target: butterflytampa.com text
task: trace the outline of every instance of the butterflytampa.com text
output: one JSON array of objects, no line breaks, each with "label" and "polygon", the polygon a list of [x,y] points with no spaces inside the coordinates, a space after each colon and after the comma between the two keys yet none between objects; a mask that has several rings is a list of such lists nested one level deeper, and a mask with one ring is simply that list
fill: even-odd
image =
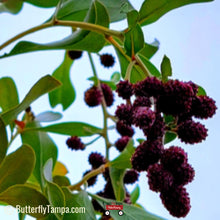
[{"label": "butterflytampa.com text", "polygon": [[55,214],[59,214],[58,213],[62,215],[66,213],[75,213],[84,214],[85,212],[85,207],[54,207],[50,205],[45,205],[47,206],[40,205],[36,207],[28,206],[24,206],[16,205],[16,207],[15,207],[18,213],[26,214],[30,214],[39,213],[43,214],[43,215],[51,213]]}]

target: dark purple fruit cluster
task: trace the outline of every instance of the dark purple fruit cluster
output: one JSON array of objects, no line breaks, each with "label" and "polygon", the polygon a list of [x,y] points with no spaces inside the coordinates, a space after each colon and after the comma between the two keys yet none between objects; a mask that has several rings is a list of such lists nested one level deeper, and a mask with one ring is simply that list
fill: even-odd
[{"label": "dark purple fruit cluster", "polygon": [[[202,142],[207,136],[207,129],[199,122],[195,122],[193,118],[206,119],[212,117],[216,111],[215,101],[207,96],[198,95],[198,86],[192,82],[184,82],[177,80],[169,80],[165,83],[155,77],[148,77],[142,81],[132,84],[127,81],[120,81],[117,86],[117,90],[118,96],[124,99],[127,103],[118,105],[115,113],[117,120],[116,129],[121,134],[121,138],[116,141],[115,146],[120,152],[125,148],[130,138],[134,133],[133,126],[140,128],[146,138],[136,149],[131,158],[131,162],[133,169],[139,172],[143,171],[147,171],[148,182],[151,190],[160,193],[160,197],[164,205],[172,216],[181,217],[186,216],[190,209],[190,198],[184,186],[193,180],[195,173],[193,168],[188,162],[187,155],[183,149],[176,146],[172,146],[168,148],[164,149],[164,140],[166,132],[173,131],[182,142],[192,144]],[[169,116],[172,120],[165,124],[165,118]]]},{"label": "dark purple fruit cluster", "polygon": [[102,99],[106,100],[105,101],[106,106],[110,107],[113,104],[114,100],[114,96],[112,91],[110,87],[106,84],[103,83],[99,86],[101,87],[95,86],[95,85],[90,88],[89,89],[85,91],[84,96],[84,100],[86,104],[90,107],[93,107],[98,106],[102,103]]},{"label": "dark purple fruit cluster", "polygon": [[[126,104],[122,104],[118,106],[115,114],[118,119],[116,127],[118,132],[123,136],[127,136],[131,137],[134,133],[132,126],[136,126],[143,130],[143,132],[147,138],[147,140],[151,140],[162,139],[166,131],[171,131],[176,133],[181,141],[183,142],[192,144],[202,142],[207,136],[207,128],[199,122],[195,122],[192,118],[206,119],[212,117],[216,111],[215,101],[210,97],[202,95],[198,95],[198,86],[192,82],[184,82],[177,80],[170,80],[164,83],[156,77],[147,77],[145,80],[132,84],[127,81],[121,81],[118,83],[116,91],[119,97],[121,97],[126,100]],[[174,119],[171,127],[165,125],[163,117],[167,115],[171,115]],[[136,96],[132,104],[131,98],[134,94]]]},{"label": "dark purple fruit cluster", "polygon": [[[155,77],[148,77],[142,81],[132,84],[128,80],[120,81],[117,85],[116,91],[119,97],[123,99],[124,103],[118,105],[115,112],[116,124],[116,129],[121,136],[114,144],[119,153],[123,151],[134,134],[134,126],[143,131],[145,138],[137,147],[131,158],[132,169],[125,172],[124,179],[124,184],[131,184],[137,181],[139,176],[139,172],[146,171],[148,180],[149,188],[153,191],[159,193],[162,202],[171,215],[178,217],[185,217],[190,210],[190,199],[185,187],[189,183],[194,179],[195,173],[194,169],[188,162],[187,153],[179,146],[164,147],[166,134],[170,132],[175,133],[178,138],[183,142],[187,144],[192,144],[199,143],[206,139],[208,132],[204,125],[194,119],[206,119],[212,117],[215,113],[217,108],[213,99],[205,95],[198,95],[198,86],[192,82],[184,82],[177,80],[170,80],[163,82]],[[84,99],[87,105],[90,107],[101,105],[112,106],[114,98],[111,88],[106,84],[101,83],[98,86],[94,85],[85,92]],[[114,192],[110,176],[109,167],[102,173],[106,183],[104,189],[96,194],[105,198],[115,199]],[[107,160],[100,154],[96,152],[89,155],[89,162],[92,168],[85,172],[84,176],[102,165],[107,163]],[[85,146],[78,137],[71,137],[66,142],[69,148],[77,150],[79,149],[83,150]],[[100,57],[107,67],[115,60],[107,54]],[[103,213],[105,212],[100,205],[93,199],[94,209]],[[96,182],[98,176],[93,176],[87,181],[89,186],[93,186]],[[129,194],[127,191],[124,202],[131,203]]]},{"label": "dark purple fruit cluster", "polygon": [[81,58],[82,56],[83,51],[72,50],[68,50],[70,51],[67,51],[68,56],[73,60]]},{"label": "dark purple fruit cluster", "polygon": [[172,146],[169,148],[164,150],[158,162],[153,164],[149,166],[147,170],[147,174],[149,186],[152,191],[159,192],[162,202],[167,209],[170,213],[172,215],[176,217],[185,217],[188,213],[191,207],[190,204],[190,200],[189,196],[184,187],[187,184],[191,182],[194,178],[195,173],[193,168],[188,162],[187,154],[185,152],[182,148],[176,146]]},{"label": "dark purple fruit cluster", "polygon": [[107,68],[112,67],[114,65],[115,61],[114,57],[110,54],[106,53],[101,55],[100,56],[100,61],[103,66]]},{"label": "dark purple fruit cluster", "polygon": [[73,137],[69,137],[66,141],[66,143],[69,149],[70,148],[72,150],[84,150],[85,148],[85,146],[82,142],[80,138],[76,136],[71,136]]}]

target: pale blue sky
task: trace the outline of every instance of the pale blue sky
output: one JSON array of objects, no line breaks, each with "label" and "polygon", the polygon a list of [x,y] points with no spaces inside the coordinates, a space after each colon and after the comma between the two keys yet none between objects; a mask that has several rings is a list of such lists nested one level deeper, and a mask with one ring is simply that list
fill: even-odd
[{"label": "pale blue sky", "polygon": [[[160,42],[160,51],[152,58],[152,62],[159,68],[164,53],[171,59],[173,70],[173,78],[177,78],[181,80],[191,80],[205,88],[208,95],[215,99],[218,107],[220,102],[219,89],[219,78],[220,24],[220,3],[216,0],[215,2],[202,4],[195,4],[180,8],[168,13],[155,23],[148,26],[144,27],[145,41],[150,42],[157,38]],[[203,143],[195,145],[185,145],[176,141],[173,143],[182,146],[188,153],[189,157],[189,161],[195,169],[196,173],[195,180],[187,186],[188,192],[190,193],[192,209],[185,219],[190,220],[198,219],[203,220],[211,219],[215,220],[220,218],[219,209],[219,199],[220,195],[219,186],[220,179],[219,166],[219,157],[220,153],[219,140],[220,128],[219,130],[220,117],[217,110],[217,114],[213,118],[203,122],[209,130],[209,135]],[[0,77],[7,76],[13,77],[18,87],[21,100],[29,89],[41,76],[52,73],[55,68],[62,62],[64,51],[51,51],[49,52],[38,52],[26,54],[0,60]],[[101,112],[100,108],[88,109],[83,102],[83,93],[91,84],[86,79],[91,76],[91,71],[86,53],[84,53],[83,58],[75,63],[71,71],[71,79],[74,84],[77,91],[77,98],[75,104],[63,113],[63,121],[74,120],[86,122],[100,126],[102,125],[102,118],[99,118]],[[53,10],[45,10],[33,7],[26,4],[19,15],[1,14],[0,25],[1,32],[0,39],[0,44],[9,38],[20,32],[43,22],[50,16]],[[91,150],[103,152],[103,141],[98,141],[94,146],[90,146],[85,152],[70,152],[65,145],[66,136],[51,135],[55,140],[59,149],[59,160],[67,165],[69,172],[69,177],[73,183],[78,181],[85,170],[89,169],[89,165],[87,161],[87,155]],[[141,193],[139,202],[149,211],[166,218],[172,220],[177,218],[172,218],[163,206],[157,194],[149,190],[145,172],[140,177]],[[37,42],[46,42],[50,39],[56,40],[61,38],[69,33],[69,29],[63,29],[57,28],[35,33],[24,38],[25,40],[29,40]],[[43,111],[50,110],[48,102],[47,95],[32,104],[33,111],[37,114]],[[94,55],[100,77],[108,79],[113,72],[119,70],[118,62],[114,68],[110,69],[105,69],[99,65],[98,57]],[[16,219],[16,213],[9,215],[5,213],[4,208],[0,207],[0,216],[4,219]],[[100,184],[92,188],[91,192],[99,191],[101,185],[103,185],[103,181],[100,177]],[[135,8],[139,9],[142,1],[139,0],[131,1]],[[122,22],[120,27],[117,23],[112,26],[119,29],[125,27],[125,22]],[[106,48],[101,52],[113,51],[112,48]],[[19,141],[10,149],[13,150],[19,145]],[[62,110],[60,105],[53,110],[58,111]],[[9,46],[3,52],[7,52],[13,47]],[[119,135],[111,134],[112,140]],[[82,168],[79,173],[78,166],[79,163]],[[111,108],[112,113],[115,108]],[[116,153],[112,151],[112,156]]]}]

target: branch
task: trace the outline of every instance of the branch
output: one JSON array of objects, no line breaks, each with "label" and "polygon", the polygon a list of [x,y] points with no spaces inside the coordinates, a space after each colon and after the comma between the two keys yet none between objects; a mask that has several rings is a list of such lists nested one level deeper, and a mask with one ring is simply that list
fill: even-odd
[{"label": "branch", "polygon": [[76,190],[80,190],[80,186],[84,184],[86,181],[95,176],[99,174],[104,172],[105,170],[109,165],[108,163],[103,165],[102,165],[98,168],[93,170],[87,174],[77,183],[68,187],[71,191]]},{"label": "branch", "polygon": [[15,41],[29,34],[49,27],[60,26],[68,26],[74,28],[82,28],[82,29],[91,31],[105,35],[111,35],[116,37],[122,40],[124,39],[124,35],[123,32],[118,31],[109,29],[105,27],[98,25],[84,22],[72,21],[63,21],[57,20],[52,19],[51,21],[32,28],[25,31],[15,36],[7,41],[1,45],[0,46],[0,50],[1,50]]}]

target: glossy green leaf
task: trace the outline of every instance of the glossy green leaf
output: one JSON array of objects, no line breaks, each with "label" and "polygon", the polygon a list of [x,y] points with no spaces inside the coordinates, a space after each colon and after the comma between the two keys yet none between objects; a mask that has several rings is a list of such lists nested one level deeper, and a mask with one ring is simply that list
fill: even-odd
[{"label": "glossy green leaf", "polygon": [[168,77],[171,76],[172,76],[172,69],[170,60],[165,54],[164,56],[161,64],[161,68],[162,80],[164,82],[168,81]]},{"label": "glossy green leaf", "polygon": [[[110,214],[113,219],[132,220],[138,220],[136,219],[145,220],[165,220],[165,219],[158,216],[150,213],[143,209],[133,205],[130,205],[126,203],[121,203],[123,206],[123,210],[122,210],[124,214],[122,216],[118,217],[118,210],[110,210]],[[95,199],[105,210],[106,205],[112,204],[113,203],[117,203],[117,201],[100,197],[99,196],[90,194],[94,200]]]},{"label": "glossy green leaf", "polygon": [[62,114],[58,112],[46,111],[44,112],[43,112],[39,114],[35,117],[35,120],[39,122],[49,122],[56,121],[62,118]]},{"label": "glossy green leaf", "polygon": [[159,41],[155,39],[154,42],[153,42],[150,44],[145,43],[145,44],[144,48],[138,53],[149,59],[158,51],[159,47]]},{"label": "glossy green leaf", "polygon": [[[30,187],[19,184],[12,186],[0,194],[0,201],[6,202],[7,203],[15,207],[17,206],[24,207],[26,206],[35,207],[43,206],[45,209],[49,204],[49,203],[45,196],[35,189]],[[47,213],[44,215],[43,213],[37,212],[35,213],[27,213],[30,215],[37,218],[41,218],[47,215]]]},{"label": "glossy green leaf", "polygon": [[7,125],[16,119],[18,114],[20,113],[30,106],[31,103],[41,96],[58,87],[60,84],[57,80],[52,77],[48,75],[47,75],[43,77],[31,88],[31,89],[20,104],[16,106],[10,110],[6,112],[1,115],[5,125]]},{"label": "glossy green leaf", "polygon": [[23,1],[39,7],[45,7],[43,8],[53,7],[57,5],[59,1],[60,0],[48,0],[50,1],[46,0],[23,0]]},{"label": "glossy green leaf", "polygon": [[178,8],[182,6],[194,3],[210,2],[214,0],[183,0],[179,1],[173,0],[145,0],[142,5],[140,11],[140,15],[139,22],[143,24],[141,25],[147,25],[152,23],[156,21],[162,16],[168,12],[176,8]]},{"label": "glossy green leaf", "polygon": [[5,157],[7,152],[8,144],[7,133],[5,125],[1,117],[0,118],[0,165],[1,163]]},{"label": "glossy green leaf", "polygon": [[[10,56],[29,52],[43,50],[50,50],[59,49],[88,51],[89,52],[97,52],[102,49],[105,44],[105,39],[104,35],[97,33],[84,30],[81,29],[74,32],[69,36],[59,41],[53,42],[46,44],[39,44],[31,42],[23,41],[19,42],[8,54],[4,54],[1,58],[7,57]],[[85,22],[90,23],[97,24],[101,26],[108,27],[109,25],[109,19],[107,11],[103,4],[102,5],[99,1],[95,0],[91,6],[85,19]],[[99,43],[94,43],[94,42],[98,42]]]},{"label": "glossy green leaf", "polygon": [[131,168],[131,163],[130,159],[133,154],[135,150],[133,140],[131,139],[128,143],[126,147],[120,154],[120,155],[110,162],[110,166],[114,168],[122,169]]},{"label": "glossy green leaf", "polygon": [[176,133],[169,131],[167,131],[165,135],[164,144],[167,144],[176,139],[177,135]]},{"label": "glossy green leaf", "polygon": [[214,0],[178,0],[180,1],[174,0],[145,0],[142,5],[139,14],[140,14],[139,21],[142,25],[147,25],[152,23],[156,21],[162,16],[171,10],[189,4],[196,3],[209,2]]},{"label": "glossy green leaf", "polygon": [[142,61],[147,68],[151,74],[152,75],[158,77],[162,76],[161,75],[160,71],[148,60],[150,59],[148,59],[141,54],[139,54],[139,56]]},{"label": "glossy green leaf", "polygon": [[57,175],[53,177],[53,182],[62,187],[63,186],[69,186],[71,184],[69,179],[65,176],[61,176]]},{"label": "glossy green leaf", "polygon": [[[53,160],[51,157],[46,163],[44,167],[44,176],[46,180],[47,184],[46,190],[47,192],[47,196],[50,203],[52,207],[65,207],[64,194],[61,188],[56,184],[52,182],[52,176],[53,164]],[[58,220],[62,220],[63,218],[62,213],[54,213]]]},{"label": "glossy green leaf", "polygon": [[62,86],[55,90],[49,93],[49,99],[51,107],[53,107],[53,109],[56,105],[61,104],[63,108],[63,110],[65,110],[74,102],[75,98],[75,90],[71,82],[70,77],[70,69],[73,63],[73,61],[68,55],[66,51],[65,55],[64,60],[60,66],[53,72],[52,76],[58,80],[62,83]]},{"label": "glossy green leaf", "polygon": [[0,192],[2,192],[8,188],[9,187],[16,184],[24,184],[31,174],[34,168],[35,162],[35,156],[34,152],[30,146],[24,145],[14,152],[6,156],[1,164],[0,169]]},{"label": "glossy green leaf", "polygon": [[[45,133],[37,131],[33,131],[29,132],[24,132],[21,134],[22,142],[28,144],[32,147],[35,152],[36,158],[36,164],[33,173],[39,184],[40,184],[41,188],[44,188],[45,184],[45,181],[43,175],[43,168],[48,159],[52,158],[54,163],[56,162],[57,156],[57,148],[55,144],[51,138]],[[26,125],[29,128],[41,127],[40,126],[39,122],[34,122]]]},{"label": "glossy green leaf", "polygon": [[[23,1],[21,0],[6,0],[8,1],[1,0],[0,3],[0,13],[5,12],[9,12],[15,14],[16,14],[21,10],[23,5]],[[1,3],[2,2],[4,3]]]},{"label": "glossy green leaf", "polygon": [[[59,11],[58,16],[59,19],[64,20],[68,20],[83,21],[89,8],[91,4],[92,0],[85,0],[81,1],[75,0],[67,0],[63,5]],[[131,4],[130,4],[128,0],[119,0],[121,1],[115,0],[110,0],[112,1],[106,0],[100,0],[100,2],[104,4],[107,9],[108,13],[110,17],[110,21],[113,22],[121,20],[125,18],[126,18],[126,13],[121,13],[121,6],[122,8],[124,4],[127,4],[128,10],[132,10],[133,8]]]},{"label": "glossy green leaf", "polygon": [[203,87],[199,86],[198,85],[198,90],[197,94],[198,96],[203,95],[203,96],[207,95],[205,89]]},{"label": "glossy green leaf", "polygon": [[91,201],[89,200],[87,192],[83,191],[79,191],[79,192],[75,194],[70,192],[67,188],[63,188],[64,196],[65,194],[66,207],[69,207],[70,209],[73,207],[77,209],[78,211],[78,213],[65,213],[63,219],[66,220],[73,220],[71,219],[78,220],[94,220],[96,219],[95,214]]},{"label": "glossy green leaf", "polygon": [[0,100],[0,107],[1,107],[3,112],[4,112],[19,104],[19,101],[17,89],[15,84],[12,78],[8,77],[4,77],[0,79],[0,89],[1,93]]},{"label": "glossy green leaf", "polygon": [[26,132],[24,133],[30,133],[34,130],[45,132],[48,132],[60,134],[72,136],[79,136],[81,137],[86,136],[90,136],[96,134],[100,134],[102,131],[103,130],[99,128],[88,124],[87,123],[77,122],[63,122],[65,123],[54,124],[49,126],[43,127],[34,127],[26,129]]},{"label": "glossy green leaf", "polygon": [[128,26],[130,29],[135,28],[136,24],[137,24],[139,16],[139,14],[136,10],[131,10],[133,11],[129,11],[127,14],[127,18]]},{"label": "glossy green leaf", "polygon": [[116,200],[119,201],[123,201],[125,197],[125,191],[124,184],[123,180],[125,172],[125,169],[119,169],[112,167],[111,166],[109,170],[110,172],[111,181],[113,188]]},{"label": "glossy green leaf", "polygon": [[142,30],[139,24],[138,24],[133,28],[129,30],[129,31],[125,33],[125,36],[124,47],[128,56],[132,57],[143,48],[144,48],[144,35]]},{"label": "glossy green leaf", "polygon": [[134,204],[137,202],[137,201],[140,195],[140,188],[138,184],[133,190],[130,195],[130,199],[133,205]]}]

